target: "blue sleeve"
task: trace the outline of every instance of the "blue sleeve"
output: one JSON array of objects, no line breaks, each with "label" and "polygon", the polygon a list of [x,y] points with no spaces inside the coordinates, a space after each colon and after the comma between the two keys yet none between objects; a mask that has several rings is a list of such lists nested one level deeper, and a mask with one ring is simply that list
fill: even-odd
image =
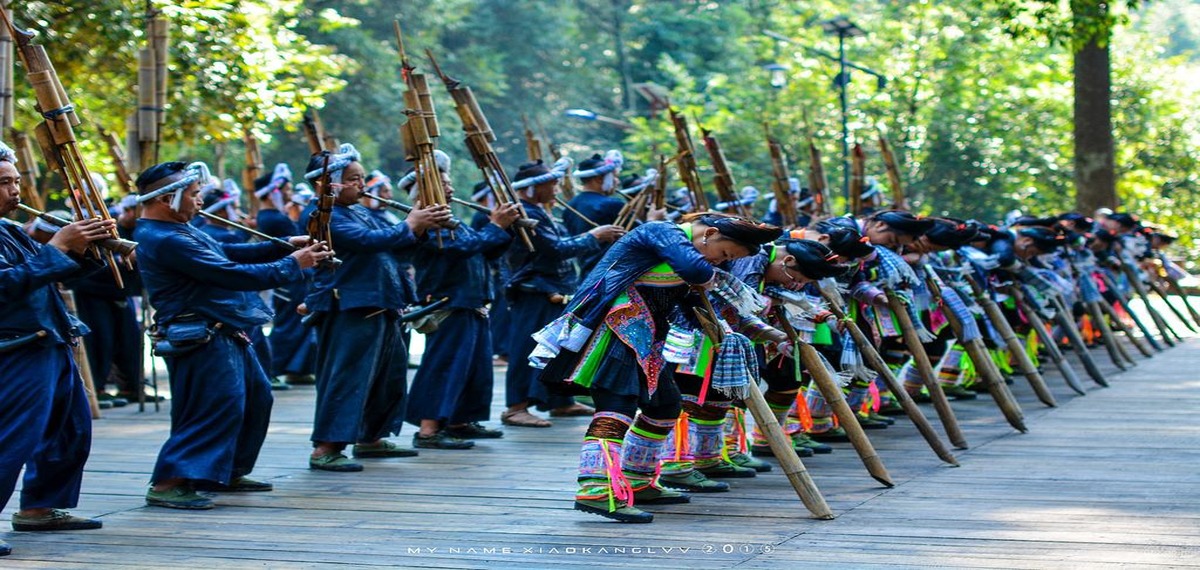
[{"label": "blue sleeve", "polygon": [[284,215],[267,214],[274,210],[261,210],[258,215],[258,230],[262,232],[275,237],[284,238],[302,234],[297,228],[295,223]]},{"label": "blue sleeve", "polygon": [[585,232],[573,237],[560,237],[553,221],[542,209],[533,210],[531,206],[526,208],[530,211],[530,217],[538,220],[538,224],[531,235],[535,250],[547,252],[553,251],[561,259],[570,259],[586,253],[598,251],[601,249],[599,241],[592,235]]},{"label": "blue sleeve", "polygon": [[426,236],[421,241],[419,247],[421,251],[442,254],[457,254],[462,255],[485,254],[500,255],[513,238],[507,231],[494,224],[490,223],[477,232],[463,226],[453,231],[442,229],[427,232]]},{"label": "blue sleeve", "polygon": [[625,204],[621,199],[611,197],[602,202],[598,208],[599,214],[593,221],[601,225],[610,224],[618,217]]},{"label": "blue sleeve", "polygon": [[419,241],[405,222],[388,228],[372,229],[345,216],[334,215],[331,219],[330,229],[333,240],[334,251],[347,251],[361,253],[370,253],[389,252],[410,247]]},{"label": "blue sleeve", "polygon": [[688,283],[698,285],[707,283],[713,278],[714,268],[689,242],[682,229],[665,222],[652,222],[642,226],[639,230],[643,230],[648,237],[649,245],[654,248],[662,259],[683,279]]},{"label": "blue sleeve", "polygon": [[53,246],[39,246],[37,254],[19,265],[11,266],[9,260],[0,258],[0,304],[19,303],[32,292],[70,276],[80,270],[80,265]]},{"label": "blue sleeve", "polygon": [[[182,233],[171,233],[160,247],[171,254],[162,256],[158,261],[171,270],[185,275],[204,285],[238,291],[259,291],[279,287],[301,279],[303,275],[298,263],[291,256],[269,263],[253,264],[239,263],[219,254],[195,238]],[[274,246],[268,243],[253,246]]]},{"label": "blue sleeve", "polygon": [[233,261],[243,263],[265,263],[277,260],[291,251],[273,242],[266,241],[254,243],[241,243],[219,242],[226,257]]}]

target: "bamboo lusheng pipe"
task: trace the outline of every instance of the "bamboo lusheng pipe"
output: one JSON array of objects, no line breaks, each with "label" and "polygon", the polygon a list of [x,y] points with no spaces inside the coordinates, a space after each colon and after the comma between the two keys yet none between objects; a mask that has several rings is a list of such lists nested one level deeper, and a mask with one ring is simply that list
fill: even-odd
[{"label": "bamboo lusheng pipe", "polygon": [[128,170],[125,153],[121,147],[118,138],[110,131],[103,129],[99,129],[99,133],[105,141],[107,149],[112,160],[118,183],[125,195],[135,192],[134,181]]},{"label": "bamboo lusheng pipe", "polygon": [[[718,197],[721,202],[738,202],[739,198],[737,194],[733,177],[720,144],[710,131],[700,126],[703,144],[710,157],[710,160],[714,170],[713,182],[717,192]],[[744,217],[751,217],[752,213],[748,205],[738,204],[734,207],[736,213]]]},{"label": "bamboo lusheng pipe", "polygon": [[964,274],[965,279],[971,288],[976,300],[983,308],[987,317],[996,331],[1000,334],[1009,352],[1016,360],[1018,367],[1029,382],[1039,400],[1044,404],[1050,407],[1057,407],[1057,403],[1045,380],[1026,352],[1024,346],[1016,335],[1012,327],[994,300],[985,292],[977,281],[969,274]]},{"label": "bamboo lusheng pipe", "polygon": [[32,145],[27,135],[23,132],[13,129],[11,133],[14,151],[18,159],[17,167],[21,177],[21,200],[41,211],[46,209],[44,199],[38,190],[37,183],[40,173],[33,154]]},{"label": "bamboo lusheng pipe", "polygon": [[695,154],[695,148],[688,128],[687,119],[672,109],[668,109],[673,126],[678,151],[676,165],[681,180],[687,188],[691,199],[693,213],[711,210],[698,173]]},{"label": "bamboo lusheng pipe", "polygon": [[1060,295],[1056,292],[1052,292],[1048,296],[1055,309],[1054,319],[1068,339],[1073,348],[1075,353],[1082,363],[1089,376],[1098,384],[1104,387],[1109,386],[1091,354],[1074,319],[1073,314]]},{"label": "bamboo lusheng pipe", "polygon": [[[373,193],[362,191],[359,196],[371,198],[390,208],[406,213],[412,212],[414,206],[409,205],[393,200],[385,198]],[[493,210],[481,205],[457,198],[453,197],[449,200],[454,203],[459,204],[488,215],[492,214]],[[518,226],[532,229],[538,225],[538,220],[534,219],[519,219],[513,224]],[[460,220],[452,220],[454,226],[448,229],[455,229],[461,225]]]},{"label": "bamboo lusheng pipe", "polygon": [[1170,337],[1174,336],[1179,338],[1159,312],[1152,306],[1147,292],[1143,284],[1131,266],[1123,261],[1117,260],[1117,263],[1138,296],[1142,301],[1148,314],[1150,314],[1152,320],[1160,331],[1160,335],[1168,346],[1175,347],[1175,341]]},{"label": "bamboo lusheng pipe", "polygon": [[[426,49],[426,54],[430,61],[435,73],[442,81],[455,103],[455,109],[461,121],[465,135],[465,142],[473,161],[479,169],[484,180],[492,191],[499,204],[515,204],[519,213],[519,218],[528,219],[528,214],[517,195],[500,160],[491,145],[495,137],[470,88],[443,72],[431,50]],[[517,227],[517,234],[526,248],[531,252],[535,250],[528,228]],[[403,47],[401,43],[401,52],[403,58]],[[397,22],[396,27],[398,34],[399,26]]]},{"label": "bamboo lusheng pipe", "polygon": [[245,163],[242,174],[243,188],[250,192],[249,203],[249,210],[251,215],[256,215],[259,208],[258,199],[253,190],[263,168],[263,163],[258,141],[249,128],[245,128],[243,132],[244,151]]},{"label": "bamboo lusheng pipe", "polygon": [[808,137],[809,155],[810,160],[808,176],[810,189],[814,200],[814,210],[819,217],[829,216],[829,208],[827,196],[828,183],[822,161],[822,156],[815,143],[810,133]]},{"label": "bamboo lusheng pipe", "polygon": [[1101,298],[1096,303],[1104,315],[1107,316],[1111,326],[1124,333],[1127,338],[1145,357],[1150,358],[1154,357],[1154,350],[1141,338],[1137,337],[1133,330],[1120,319],[1113,306],[1109,303],[1107,299]]},{"label": "bamboo lusheng pipe", "polygon": [[[108,251],[117,253],[126,256],[132,254],[135,250],[138,244],[137,242],[120,238],[104,238],[106,239],[96,241],[95,244]],[[53,215],[24,204],[18,204],[18,208],[31,215],[58,227],[64,227],[74,222]]]},{"label": "bamboo lusheng pipe", "polygon": [[907,210],[907,203],[904,189],[897,162],[894,154],[886,137],[886,133],[881,126],[878,135],[878,141],[881,153],[885,166],[893,197],[892,209]]},{"label": "bamboo lusheng pipe", "polygon": [[[831,520],[834,516],[821,493],[809,475],[793,446],[790,438],[786,436],[766,401],[761,389],[756,382],[750,381],[748,385],[748,396],[745,402],[755,421],[767,438],[768,444],[790,483],[805,506],[816,519]],[[723,334],[716,322],[719,318],[710,301],[707,292],[701,290],[696,293],[701,298],[701,308],[695,309],[705,333],[716,347],[720,345]]]},{"label": "bamboo lusheng pipe", "polygon": [[887,487],[894,487],[891,477],[863,429],[857,415],[849,406],[845,400],[841,388],[826,368],[815,348],[801,341],[784,312],[776,309],[777,320],[798,352],[798,357],[803,365],[808,371],[814,383],[832,409],[844,431],[871,477]]},{"label": "bamboo lusheng pipe", "polygon": [[[198,215],[219,224],[223,224],[242,231],[254,236],[286,248],[292,251],[301,249],[304,247],[294,245],[290,241],[267,234],[245,225],[219,216],[205,211],[198,211]],[[327,264],[334,268],[340,266],[342,262],[339,258],[335,257],[322,261],[322,265]]]},{"label": "bamboo lusheng pipe", "polygon": [[1127,368],[1126,364],[1131,365],[1136,365],[1123,346],[1117,340],[1114,332],[1098,303],[1094,301],[1082,302],[1087,315],[1101,332],[1101,338],[1112,362],[1119,368],[1123,370]]},{"label": "bamboo lusheng pipe", "polygon": [[1160,252],[1158,254],[1159,261],[1162,265],[1161,270],[1161,275],[1167,282],[1170,289],[1175,291],[1188,311],[1195,324],[1200,325],[1200,313],[1189,303],[1187,294],[1178,281],[1171,273],[1168,269],[1168,261],[1165,255]]},{"label": "bamboo lusheng pipe", "polygon": [[788,170],[786,158],[782,145],[771,136],[769,125],[764,121],[763,125],[772,167],[772,189],[781,218],[782,223],[784,227],[794,227],[797,223],[797,214],[795,205],[791,198],[790,175]]},{"label": "bamboo lusheng pipe", "polygon": [[1023,314],[1045,349],[1062,374],[1068,386],[1079,395],[1087,395],[1073,367],[1066,359],[1057,345],[1056,341],[1047,329],[1046,325],[1034,308],[1029,305],[1019,287],[1010,284],[1004,287],[1004,291],[1015,299],[1017,306]]},{"label": "bamboo lusheng pipe", "polygon": [[[112,220],[102,197],[92,183],[92,177],[77,146],[73,126],[80,122],[61,82],[58,78],[43,46],[31,44],[33,34],[15,27],[6,11],[0,9],[0,17],[17,43],[17,48],[36,97],[38,110],[44,119],[37,127],[38,138],[48,165],[56,167],[66,187],[76,219],[98,218]],[[107,262],[114,280],[120,289],[124,284],[112,251],[97,247],[95,251]],[[120,238],[115,227],[110,232],[112,238]],[[133,266],[126,260],[127,267]]]},{"label": "bamboo lusheng pipe", "polygon": [[865,185],[865,152],[860,143],[855,143],[851,150],[851,171],[849,183],[850,202],[851,212],[857,216],[862,214],[864,206],[862,199],[862,195]]},{"label": "bamboo lusheng pipe", "polygon": [[[0,26],[0,132],[8,132],[13,126],[14,112],[14,65],[13,38],[10,31],[6,26]],[[7,11],[8,0],[0,4],[0,9]]]},{"label": "bamboo lusheng pipe", "polygon": [[[1117,288],[1115,283],[1111,276],[1105,271],[1100,271],[1098,274],[1105,283],[1105,287],[1115,295],[1121,306],[1142,334],[1145,341],[1156,351],[1161,351],[1164,349],[1157,341],[1147,325],[1142,320],[1132,309],[1128,302],[1130,298]],[[1115,308],[1111,314],[1115,316]]]},{"label": "bamboo lusheng pipe", "polygon": [[1156,293],[1162,298],[1164,303],[1183,325],[1195,334],[1197,330],[1183,313],[1171,302],[1169,294],[1162,286],[1161,284],[1152,278],[1148,282],[1150,289]]},{"label": "bamboo lusheng pipe", "polygon": [[[946,308],[942,312],[959,342],[963,346],[989,393],[1010,425],[1015,429],[1023,433],[1028,431],[1019,404],[1005,388],[1005,382],[998,369],[993,368],[991,359],[981,339],[977,338],[968,340],[964,338],[964,324],[957,313]],[[941,287],[931,275],[926,281],[935,298],[941,298]]]},{"label": "bamboo lusheng pipe", "polygon": [[934,373],[932,365],[904,303],[893,290],[885,289],[890,308],[898,320],[904,341],[912,356],[920,377],[928,391],[946,433],[953,446],[959,449],[967,449],[968,445],[957,419]]},{"label": "bamboo lusheng pipe", "polygon": [[313,120],[313,111],[309,110],[304,113],[302,119],[302,129],[309,147],[310,154],[316,154],[324,150],[324,144],[316,122]]},{"label": "bamboo lusheng pipe", "polygon": [[853,320],[848,319],[839,301],[830,293],[822,288],[821,293],[828,303],[830,311],[842,322],[853,338],[867,366],[874,370],[883,380],[909,418],[933,451],[942,461],[957,467],[959,464],[951,451],[942,441],[929,421],[882,358],[870,340]]}]

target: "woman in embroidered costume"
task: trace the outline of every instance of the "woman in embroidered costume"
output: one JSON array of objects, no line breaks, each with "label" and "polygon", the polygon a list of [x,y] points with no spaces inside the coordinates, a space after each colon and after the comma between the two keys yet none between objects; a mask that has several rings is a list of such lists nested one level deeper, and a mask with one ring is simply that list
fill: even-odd
[{"label": "woman in embroidered costume", "polygon": [[[665,449],[659,482],[668,487],[695,492],[716,492],[729,490],[728,484],[711,479],[753,477],[757,471],[768,471],[770,466],[743,453],[738,449],[731,453],[725,448],[724,431],[725,418],[736,400],[720,390],[712,390],[729,370],[747,369],[748,381],[759,381],[761,365],[767,353],[785,355],[789,352],[786,335],[773,325],[774,321],[758,319],[755,315],[769,315],[770,305],[761,294],[764,285],[771,284],[795,290],[816,279],[845,272],[845,268],[835,265],[838,255],[817,241],[788,239],[765,247],[763,252],[739,260],[733,264],[732,272],[737,281],[710,293],[715,306],[727,307],[720,314],[733,330],[755,339],[758,348],[730,355],[724,345],[716,361],[687,372],[682,364],[675,377],[683,395],[683,413]],[[785,413],[800,387],[794,373],[789,376],[791,384],[780,414]],[[773,395],[778,402],[777,385],[766,392],[769,404]]]},{"label": "woman in embroidered costume", "polygon": [[720,279],[715,266],[756,253],[760,245],[774,240],[782,233],[779,228],[732,216],[705,214],[686,218],[681,226],[659,221],[643,224],[615,243],[580,286],[565,313],[535,335],[538,346],[530,357],[535,366],[545,366],[540,380],[555,389],[590,390],[597,411],[587,431],[580,454],[579,488],[574,508],[623,522],[651,523],[653,516],[633,505],[687,502],[685,495],[658,487],[653,480],[662,443],[681,412],[681,396],[673,378],[675,366],[664,359],[663,348],[672,324],[701,304],[691,287],[713,288]]}]

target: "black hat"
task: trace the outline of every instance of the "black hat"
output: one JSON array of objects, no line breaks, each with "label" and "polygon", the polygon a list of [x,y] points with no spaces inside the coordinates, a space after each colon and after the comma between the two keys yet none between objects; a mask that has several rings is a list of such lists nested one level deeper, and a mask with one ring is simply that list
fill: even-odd
[{"label": "black hat", "polygon": [[915,215],[910,212],[898,210],[885,210],[872,215],[869,220],[882,222],[888,225],[890,229],[914,236],[919,236],[923,234],[931,228],[934,222],[929,219],[920,217]]},{"label": "black hat", "polygon": [[738,216],[715,214],[703,214],[696,221],[702,224],[718,229],[724,237],[734,241],[747,248],[751,255],[757,253],[762,245],[774,241],[782,234],[783,230],[779,227]]},{"label": "black hat", "polygon": [[549,167],[545,165],[543,161],[539,160],[523,164],[519,167],[512,179],[514,182],[539,176],[552,172]]},{"label": "black hat", "polygon": [[933,218],[934,224],[932,228],[924,233],[924,237],[934,244],[943,247],[954,249],[960,248],[977,239],[980,233],[978,223],[950,218]]},{"label": "black hat", "polygon": [[1078,232],[1090,232],[1094,227],[1094,219],[1074,212],[1068,212],[1058,216],[1058,220],[1072,230]]},{"label": "black hat", "polygon": [[1023,216],[1013,221],[1012,226],[1040,227],[1053,228],[1059,220],[1059,217],[1043,217]]},{"label": "black hat", "polygon": [[840,275],[844,272],[844,268],[836,264],[838,254],[820,242],[804,239],[788,239],[782,241],[787,254],[795,258],[795,265],[791,267],[810,279],[816,280]]},{"label": "black hat", "polygon": [[631,174],[626,176],[621,179],[621,187],[624,189],[631,188],[640,185],[643,181],[643,177],[639,175],[635,174]]},{"label": "black hat", "polygon": [[257,191],[262,189],[266,187],[272,181],[274,174],[273,172],[267,172],[255,179],[254,184],[254,190]]},{"label": "black hat", "polygon": [[576,169],[579,171],[585,171],[592,170],[604,165],[605,161],[601,154],[592,154],[590,158],[582,160],[578,165]]},{"label": "black hat", "polygon": [[854,259],[866,257],[874,253],[874,249],[867,238],[860,231],[856,221],[850,218],[840,216],[823,220],[814,225],[814,230],[829,236],[829,248],[840,256]]},{"label": "black hat", "polygon": [[1017,235],[1032,239],[1036,247],[1043,252],[1048,253],[1054,251],[1059,247],[1066,244],[1066,237],[1052,230],[1041,227],[1028,227],[1015,230]]},{"label": "black hat", "polygon": [[188,163],[180,161],[171,161],[155,165],[145,170],[140,174],[135,183],[140,194],[146,194],[152,185],[162,179],[176,174],[182,171],[187,167]]}]

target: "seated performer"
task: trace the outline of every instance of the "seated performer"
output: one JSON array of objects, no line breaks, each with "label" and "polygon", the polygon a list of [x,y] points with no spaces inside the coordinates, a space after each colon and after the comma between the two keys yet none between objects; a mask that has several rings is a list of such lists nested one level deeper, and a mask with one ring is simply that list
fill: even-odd
[{"label": "seated performer", "polygon": [[574,402],[570,396],[548,394],[544,386],[536,378],[538,371],[529,365],[528,357],[536,345],[531,335],[560,315],[567,295],[574,291],[578,281],[573,259],[582,254],[599,251],[603,244],[611,243],[624,234],[624,229],[613,225],[599,226],[577,236],[570,236],[562,225],[553,221],[545,208],[552,207],[559,190],[559,179],[566,174],[566,167],[553,171],[541,161],[522,165],[513,178],[514,187],[520,187],[521,201],[530,218],[538,221],[538,225],[530,233],[534,246],[532,253],[520,241],[510,246],[507,258],[512,274],[506,285],[506,294],[509,301],[510,329],[504,333],[511,341],[508,352],[512,357],[506,373],[506,411],[500,416],[503,424],[513,426],[536,427],[550,427],[551,423],[530,413],[528,409],[531,405],[550,409],[550,416],[591,416],[595,409]]},{"label": "seated performer", "polygon": [[313,288],[306,300],[310,323],[317,330],[316,381],[317,397],[309,465],[312,469],[340,472],[362,471],[363,466],[342,454],[346,446],[352,443],[355,458],[410,457],[418,454],[382,438],[399,433],[403,422],[407,373],[406,350],[402,341],[400,317],[406,303],[399,285],[402,278],[399,253],[412,248],[429,229],[449,221],[449,210],[443,205],[414,209],[400,225],[389,225],[358,204],[366,176],[355,147],[344,143],[337,154],[324,151],[311,157],[305,177],[316,184],[317,195],[328,193],[327,182],[336,194],[330,214],[329,232],[342,262],[338,267],[317,267]]},{"label": "seated performer", "polygon": [[134,235],[139,244],[139,266],[155,312],[155,350],[166,360],[172,395],[171,432],[159,455],[146,497],[147,505],[181,509],[211,509],[214,501],[197,493],[197,489],[235,492],[272,490],[272,484],[249,478],[266,434],[273,399],[265,372],[254,353],[247,331],[268,321],[272,314],[256,292],[300,279],[301,271],[333,255],[324,244],[305,245],[307,237],[292,237],[292,245],[304,247],[293,252],[274,243],[238,244],[220,243],[188,224],[200,207],[200,181],[208,179],[207,166],[202,163],[167,162],[150,167],[139,176],[137,185],[143,212]]},{"label": "seated performer", "polygon": [[[480,422],[489,418],[493,386],[492,343],[486,306],[495,296],[488,273],[486,259],[501,256],[513,239],[507,230],[520,215],[516,203],[494,208],[488,225],[478,232],[463,224],[452,230],[442,229],[422,240],[413,258],[417,272],[418,297],[425,300],[449,299],[432,321],[438,321],[426,334],[426,347],[421,365],[413,379],[405,420],[420,427],[413,439],[414,448],[467,449],[475,446],[473,439],[502,437],[503,431],[485,428]],[[454,191],[449,178],[450,160],[447,154],[436,151],[446,199],[452,198]]]},{"label": "seated performer", "polygon": [[[91,243],[108,237],[116,222],[93,219],[72,223],[53,234],[45,246],[33,241],[19,225],[5,219],[20,203],[20,179],[15,152],[0,142],[0,307],[0,395],[5,403],[0,408],[0,509],[10,500],[23,466],[25,470],[19,510],[12,515],[13,531],[91,530],[102,527],[101,521],[73,516],[61,509],[77,507],[84,465],[89,457],[91,438],[91,417],[86,395],[73,358],[71,344],[88,330],[68,314],[54,282],[79,274],[86,265],[89,270],[99,269],[82,258]],[[11,547],[0,539],[0,556],[11,554]]]},{"label": "seated performer", "polygon": [[635,503],[682,503],[681,494],[661,488],[653,481],[663,441],[681,412],[681,396],[673,378],[675,366],[664,361],[663,348],[672,311],[698,306],[691,286],[714,286],[715,266],[758,252],[759,246],[780,236],[780,228],[736,217],[706,214],[686,218],[682,226],[657,221],[643,224],[615,243],[577,290],[564,315],[536,334],[539,346],[532,357],[545,365],[540,380],[557,389],[588,389],[598,409],[585,435],[581,451],[575,509],[624,522],[649,523],[654,516],[636,507]]}]

